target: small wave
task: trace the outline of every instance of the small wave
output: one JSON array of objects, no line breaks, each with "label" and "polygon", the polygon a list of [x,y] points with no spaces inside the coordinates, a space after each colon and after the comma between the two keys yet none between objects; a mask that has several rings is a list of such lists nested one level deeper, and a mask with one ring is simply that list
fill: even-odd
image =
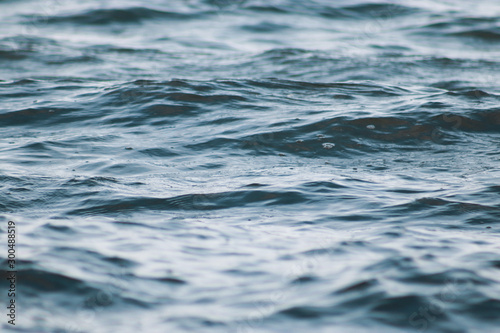
[{"label": "small wave", "polygon": [[85,25],[107,25],[117,23],[141,23],[142,21],[156,19],[182,20],[198,17],[200,14],[192,14],[177,12],[171,12],[148,8],[146,7],[130,7],[132,8],[116,9],[98,9],[71,15],[44,17],[39,19],[40,22],[50,24],[67,23]]},{"label": "small wave", "polygon": [[97,176],[99,177],[77,178],[72,178],[66,182],[67,183],[62,186],[67,186],[72,188],[75,187],[81,187],[79,186],[88,187],[93,187],[102,186],[106,184],[116,184],[120,182],[116,179],[112,177],[103,177]]},{"label": "small wave", "polygon": [[294,14],[319,16],[331,19],[357,19],[361,20],[368,19],[389,19],[408,15],[419,12],[420,9],[397,4],[381,3],[365,3],[349,6],[339,6],[323,5],[319,3],[286,1],[285,3],[281,4],[254,5],[250,4],[242,7],[243,9],[265,13]]},{"label": "small wave", "polygon": [[458,201],[447,200],[442,198],[426,197],[427,198],[422,198],[400,205],[390,208],[396,212],[403,212],[420,214],[417,212],[426,212],[421,215],[426,218],[437,217],[452,218],[456,218],[459,216],[464,216],[468,217],[464,222],[474,225],[490,224],[497,223],[500,216],[500,207],[473,203]]},{"label": "small wave", "polygon": [[75,116],[68,119],[64,115],[79,111],[79,109],[73,108],[42,107],[38,108],[32,108],[9,112],[0,114],[1,126],[28,126],[26,127],[35,126],[40,126],[41,124],[52,125],[62,122],[79,120],[80,118]]},{"label": "small wave", "polygon": [[411,7],[392,3],[365,3],[363,4],[355,5],[351,6],[341,7],[341,10],[346,12],[354,17],[362,18],[385,19],[389,19],[407,15],[414,14],[421,11],[421,10],[415,7]]},{"label": "small wave", "polygon": [[468,38],[485,41],[495,42],[500,40],[500,29],[494,25],[499,21],[495,18],[483,17],[457,17],[419,27],[414,29],[414,33],[419,34],[424,34],[430,36],[455,37]]},{"label": "small wave", "polygon": [[113,214],[144,210],[206,210],[225,209],[233,207],[240,207],[248,205],[289,205],[307,201],[308,200],[302,193],[295,191],[278,192],[253,190],[254,191],[244,191],[198,194],[189,194],[167,198],[150,198],[144,197],[109,200],[104,204],[102,200],[92,199],[88,199],[81,203],[83,207],[70,212],[69,215],[80,215]]},{"label": "small wave", "polygon": [[29,56],[30,55],[25,52],[21,52],[17,50],[0,50],[0,59],[5,60],[23,60],[29,57]]},{"label": "small wave", "polygon": [[470,38],[479,39],[492,42],[499,42],[500,40],[500,28],[492,28],[490,29],[486,29],[470,30],[452,33],[449,35],[453,36],[464,37]]},{"label": "small wave", "polygon": [[268,33],[281,32],[281,31],[289,29],[290,27],[289,25],[277,24],[270,22],[260,22],[260,23],[252,25],[241,25],[240,29],[251,32],[256,33]]},{"label": "small wave", "polygon": [[44,292],[57,292],[64,291],[70,293],[74,293],[83,295],[91,293],[97,290],[88,285],[82,280],[67,276],[63,274],[50,272],[45,270],[33,268],[26,268],[18,271],[19,278],[19,283],[25,288],[30,288],[28,289]]}]

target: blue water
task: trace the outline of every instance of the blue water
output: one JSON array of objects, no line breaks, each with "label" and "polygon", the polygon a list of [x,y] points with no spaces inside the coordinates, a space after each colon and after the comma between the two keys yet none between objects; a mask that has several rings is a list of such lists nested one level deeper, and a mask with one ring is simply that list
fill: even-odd
[{"label": "blue water", "polygon": [[[326,332],[500,332],[500,4],[497,0],[305,1],[279,0],[220,0],[8,1],[0,1],[0,216],[2,272],[6,270],[7,220],[17,222],[18,306],[16,327],[9,325],[2,311],[2,331],[39,333],[170,332]],[[8,283],[1,279],[2,306]]]}]

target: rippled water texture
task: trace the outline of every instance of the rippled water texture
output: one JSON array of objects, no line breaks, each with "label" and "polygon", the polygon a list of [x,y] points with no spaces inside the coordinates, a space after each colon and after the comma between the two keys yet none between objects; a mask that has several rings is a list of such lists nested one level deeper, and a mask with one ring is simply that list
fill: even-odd
[{"label": "rippled water texture", "polygon": [[[500,332],[500,87],[500,4],[497,0],[308,1],[274,0],[36,1],[0,1],[0,227],[5,245],[8,220],[17,221],[18,296],[17,326],[13,329],[1,311],[3,331],[38,333],[179,332],[316,332]],[[7,248],[2,244],[2,271],[6,268]],[[8,283],[1,279],[2,296]]]}]

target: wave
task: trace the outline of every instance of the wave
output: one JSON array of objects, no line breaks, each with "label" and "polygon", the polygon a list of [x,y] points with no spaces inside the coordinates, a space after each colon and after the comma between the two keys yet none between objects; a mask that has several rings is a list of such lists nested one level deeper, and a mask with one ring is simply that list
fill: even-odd
[{"label": "wave", "polygon": [[413,33],[422,35],[433,36],[465,38],[474,39],[480,41],[484,41],[495,42],[500,40],[500,29],[496,26],[499,20],[493,17],[456,17],[449,19],[441,19],[437,22],[413,28]]},{"label": "wave", "polygon": [[320,2],[301,3],[288,1],[281,1],[283,3],[263,5],[255,5],[249,4],[241,7],[247,10],[266,13],[295,14],[318,16],[333,19],[357,19],[361,20],[368,19],[389,19],[412,14],[421,11],[419,8],[396,4],[386,3],[364,3],[348,6],[337,6],[325,5]]},{"label": "wave", "polygon": [[70,215],[104,215],[128,212],[136,212],[142,210],[153,210],[157,211],[170,210],[205,210],[224,209],[234,207],[239,207],[258,204],[269,205],[289,205],[308,201],[301,193],[293,191],[283,192],[261,191],[255,190],[253,191],[240,191],[202,194],[189,194],[166,198],[149,198],[145,197],[137,198],[127,198],[112,200],[108,200],[104,204],[101,199],[92,199],[84,200],[81,204],[82,208],[77,209],[68,213]]},{"label": "wave", "polygon": [[[160,19],[175,20],[184,20],[199,17],[200,14],[193,14],[178,12],[172,12],[149,8],[147,7],[133,7],[129,8],[97,9],[71,15],[64,15],[44,17],[38,17],[38,23],[42,24],[50,24],[67,23],[85,25],[95,25],[124,24],[136,24],[146,20]],[[37,19],[37,16],[32,17],[30,22],[33,23],[33,18]]]}]

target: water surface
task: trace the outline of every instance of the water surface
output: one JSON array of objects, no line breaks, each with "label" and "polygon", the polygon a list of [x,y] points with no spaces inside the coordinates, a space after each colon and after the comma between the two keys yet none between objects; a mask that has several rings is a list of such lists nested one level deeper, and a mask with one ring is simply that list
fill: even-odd
[{"label": "water surface", "polygon": [[[18,222],[18,332],[58,332],[500,332],[500,248],[499,241],[500,195],[500,6],[497,1],[383,1],[201,0],[137,1],[0,1],[0,220],[5,234],[8,219]],[[15,331],[3,321],[5,331]]]}]

